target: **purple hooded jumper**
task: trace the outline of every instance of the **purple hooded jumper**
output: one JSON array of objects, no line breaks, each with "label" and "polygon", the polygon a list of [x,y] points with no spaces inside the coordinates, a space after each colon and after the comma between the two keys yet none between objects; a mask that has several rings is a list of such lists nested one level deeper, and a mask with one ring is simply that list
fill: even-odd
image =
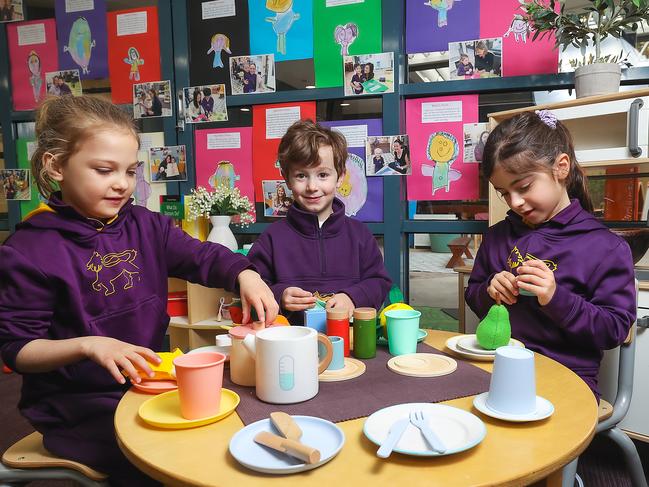
[{"label": "purple hooded jumper", "polygon": [[493,276],[500,271],[512,269],[515,276],[517,266],[526,260],[541,259],[554,271],[556,290],[548,305],[541,306],[535,296],[518,295],[516,304],[508,306],[513,337],[522,341],[527,348],[556,360],[572,370],[582,378],[599,398],[597,375],[604,350],[614,348],[624,341],[636,317],[636,298],[633,263],[630,250],[625,241],[613,233],[582,208],[577,200],[572,200],[571,204],[550,220],[535,228],[529,228],[515,212],[509,210],[507,218],[490,228],[478,252],[465,295],[467,303],[480,318],[484,317],[494,302],[487,293],[487,288]]},{"label": "purple hooded jumper", "polygon": [[[357,307],[372,307],[378,310],[386,297],[392,283],[385,269],[379,247],[365,224],[346,216],[343,203],[337,197],[333,202],[333,212],[320,228],[317,214],[302,210],[294,204],[290,206],[286,218],[272,224],[256,241],[247,255],[273,292],[279,304],[283,293],[287,287],[296,286],[310,292],[329,293],[346,293]],[[293,324],[302,323],[304,313],[286,313]]]},{"label": "purple hooded jumper", "polygon": [[[106,336],[160,351],[169,320],[166,309],[168,275],[209,286],[235,290],[238,275],[242,270],[252,267],[248,260],[220,245],[200,242],[174,226],[171,219],[128,202],[110,223],[105,224],[82,216],[60,200],[60,193],[51,197],[48,210],[38,213],[19,225],[16,231],[0,249],[0,349],[4,363],[17,372],[16,357],[23,346],[35,339],[59,340],[83,336]],[[128,476],[126,470],[130,467],[117,448],[114,435],[113,418],[117,404],[128,387],[120,385],[103,367],[88,359],[49,372],[24,374],[19,409],[35,428],[43,434],[45,447],[53,453],[82,462],[111,475],[111,482]]]}]

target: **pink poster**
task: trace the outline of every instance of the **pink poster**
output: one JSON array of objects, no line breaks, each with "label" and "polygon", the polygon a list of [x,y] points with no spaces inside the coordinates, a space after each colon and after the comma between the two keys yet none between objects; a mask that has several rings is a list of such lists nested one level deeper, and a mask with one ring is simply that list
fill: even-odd
[{"label": "pink poster", "polygon": [[554,47],[554,35],[546,36],[542,41],[539,36],[536,41],[531,41],[534,33],[526,22],[522,20],[519,0],[481,0],[480,9],[480,38],[503,37],[502,70],[504,76],[518,76],[536,74],[545,74],[558,73],[558,52]]},{"label": "pink poster", "polygon": [[469,200],[478,198],[478,186],[479,164],[464,162],[463,147],[464,133],[463,124],[478,122],[478,95],[452,96],[423,98],[406,100],[406,127],[410,140],[410,154],[412,165],[412,175],[407,176],[408,200]]},{"label": "pink poster", "polygon": [[196,176],[197,186],[202,186],[209,190],[213,190],[217,184],[225,183],[238,188],[243,196],[247,196],[254,206],[255,201],[252,172],[252,127],[241,127],[235,128],[206,129],[195,131],[196,169]]},{"label": "pink poster", "polygon": [[33,110],[41,100],[45,97],[46,89],[45,72],[58,71],[58,54],[55,19],[50,19],[42,20],[19,22],[7,25],[7,31],[11,68],[11,79],[14,111]]}]

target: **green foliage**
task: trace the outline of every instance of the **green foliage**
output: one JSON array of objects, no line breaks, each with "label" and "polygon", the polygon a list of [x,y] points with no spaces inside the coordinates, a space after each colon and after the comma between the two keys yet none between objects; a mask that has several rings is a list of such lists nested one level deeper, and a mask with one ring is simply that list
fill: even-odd
[{"label": "green foliage", "polygon": [[[565,0],[533,0],[529,2],[525,0],[519,0],[521,7],[524,12],[523,17],[528,23],[534,32],[532,40],[542,39],[551,34],[555,34],[555,45],[557,49],[562,45],[564,50],[570,45],[580,49],[583,57],[581,64],[588,64],[600,62],[619,62],[623,56],[601,56],[601,41],[609,36],[620,38],[627,29],[637,30],[642,21],[649,18],[649,0],[590,0],[589,5],[579,13],[565,12]],[[594,45],[596,50],[595,56],[586,57],[586,50],[589,45]],[[559,12],[555,11],[558,4]]]}]

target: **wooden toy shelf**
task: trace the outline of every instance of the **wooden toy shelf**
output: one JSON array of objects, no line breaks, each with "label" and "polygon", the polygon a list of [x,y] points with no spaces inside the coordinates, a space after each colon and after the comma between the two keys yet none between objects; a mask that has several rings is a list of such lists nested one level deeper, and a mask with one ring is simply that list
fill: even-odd
[{"label": "wooden toy shelf", "polygon": [[209,288],[179,279],[169,278],[169,292],[187,291],[187,299],[188,315],[171,317],[168,332],[170,340],[170,349],[179,348],[185,352],[204,346],[215,345],[215,336],[228,332],[220,327],[232,325],[232,321],[227,319],[217,322],[216,318],[221,297],[225,298],[226,303],[231,302],[235,295],[223,289]]}]

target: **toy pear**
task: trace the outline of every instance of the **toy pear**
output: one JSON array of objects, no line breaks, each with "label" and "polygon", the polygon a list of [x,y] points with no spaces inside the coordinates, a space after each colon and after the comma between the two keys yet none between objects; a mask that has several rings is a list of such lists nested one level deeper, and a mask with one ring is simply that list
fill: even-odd
[{"label": "toy pear", "polygon": [[503,304],[494,304],[489,310],[486,316],[479,324],[476,331],[476,337],[479,345],[488,350],[494,350],[509,343],[511,336],[511,329],[508,310]]}]

